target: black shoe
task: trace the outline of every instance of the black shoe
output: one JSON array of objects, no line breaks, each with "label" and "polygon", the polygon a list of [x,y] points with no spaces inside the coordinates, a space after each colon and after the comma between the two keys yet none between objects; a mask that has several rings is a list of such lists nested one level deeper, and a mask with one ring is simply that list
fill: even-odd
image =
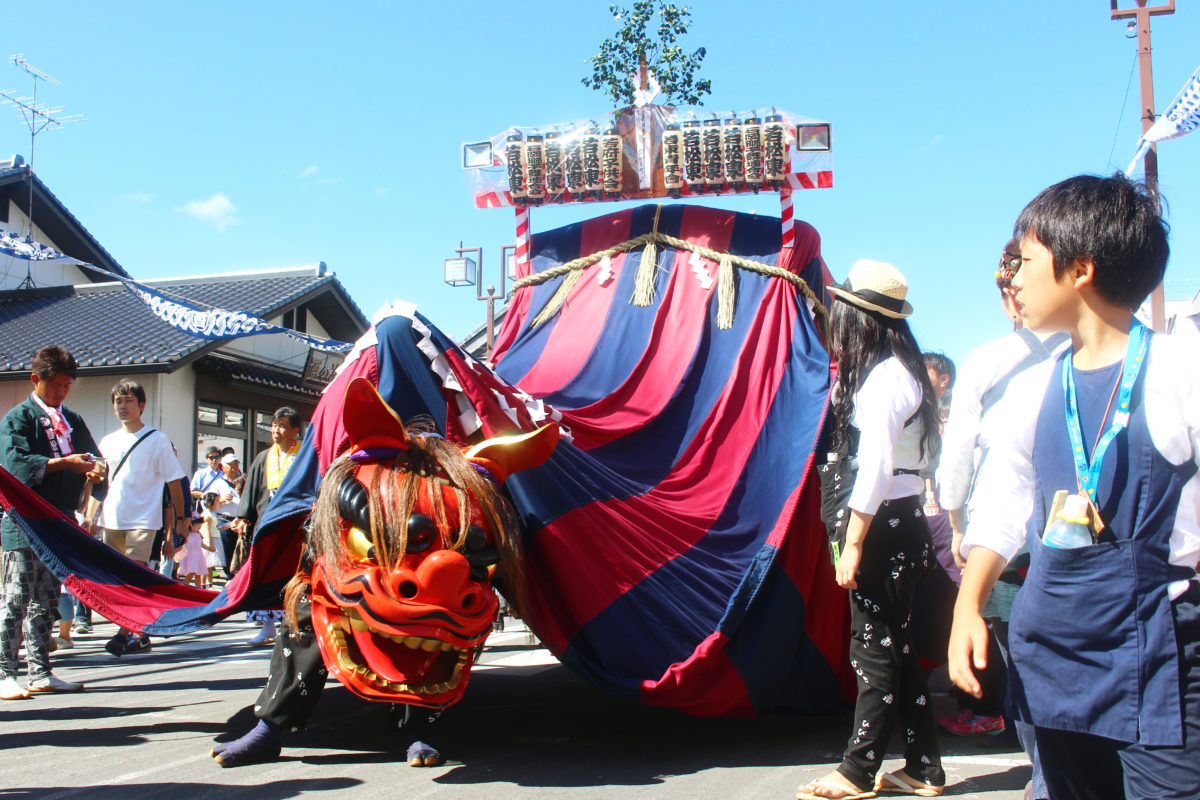
[{"label": "black shoe", "polygon": [[1000,734],[978,737],[979,744],[985,747],[993,749],[1020,749],[1020,743],[1013,726],[1010,723]]},{"label": "black shoe", "polygon": [[127,649],[127,636],[119,632],[109,640],[105,645],[105,649],[111,654],[117,657],[123,656]]},{"label": "black shoe", "polygon": [[151,650],[151,643],[148,636],[135,637],[131,636],[126,644],[125,651],[128,654],[143,652],[147,652]]}]

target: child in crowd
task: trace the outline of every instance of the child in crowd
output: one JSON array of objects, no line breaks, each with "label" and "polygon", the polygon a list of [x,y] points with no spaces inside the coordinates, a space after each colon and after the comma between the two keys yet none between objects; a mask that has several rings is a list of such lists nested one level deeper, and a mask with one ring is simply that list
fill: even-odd
[{"label": "child in crowd", "polygon": [[221,540],[217,510],[220,505],[220,496],[213,491],[205,494],[202,500],[202,529],[206,538],[214,546],[206,552],[206,559],[208,569],[205,576],[204,587],[210,588],[212,580],[212,573],[214,569],[225,568],[224,549],[221,545]]},{"label": "child in crowd", "polygon": [[185,583],[190,583],[201,588],[206,588],[209,572],[205,553],[214,549],[211,539],[202,529],[202,518],[194,516],[190,520],[185,545],[176,555],[179,579]]},{"label": "child in crowd", "polygon": [[[961,552],[966,559],[949,652],[950,676],[959,687],[977,697],[982,692],[974,670],[986,668],[988,634],[980,609],[1002,570],[1025,542],[1031,565],[1011,610],[1009,705],[1019,719],[1034,725],[1037,749],[1051,798],[1195,798],[1200,795],[1200,587],[1196,575],[1200,537],[1200,361],[1177,338],[1149,333],[1132,314],[1164,276],[1169,250],[1158,197],[1118,174],[1111,177],[1077,176],[1044,190],[1021,212],[1014,230],[1021,243],[1011,279],[1026,325],[1034,331],[1068,331],[1072,348],[1013,377],[1001,405],[1007,410],[1007,432],[995,440],[981,468]],[[1089,512],[1092,544],[1064,550],[1042,540],[1058,493],[1079,494]]]}]

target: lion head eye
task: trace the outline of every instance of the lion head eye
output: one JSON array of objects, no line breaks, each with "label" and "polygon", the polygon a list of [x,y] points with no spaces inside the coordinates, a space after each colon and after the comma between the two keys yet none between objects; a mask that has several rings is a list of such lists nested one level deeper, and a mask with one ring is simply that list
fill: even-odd
[{"label": "lion head eye", "polygon": [[488,534],[481,527],[472,524],[468,529],[465,540],[465,547],[468,552],[479,550],[486,546],[488,539]]},{"label": "lion head eye", "polygon": [[346,538],[347,551],[354,558],[360,560],[375,560],[375,551],[368,533],[357,527],[351,527],[347,533]]},{"label": "lion head eye", "polygon": [[366,487],[351,474],[343,478],[338,487],[337,498],[338,514],[353,526],[363,531],[371,531],[370,516],[370,504]]},{"label": "lion head eye", "polygon": [[414,513],[409,517],[407,525],[407,540],[406,553],[418,553],[427,550],[437,540],[439,533],[437,526],[431,518],[421,513]]}]

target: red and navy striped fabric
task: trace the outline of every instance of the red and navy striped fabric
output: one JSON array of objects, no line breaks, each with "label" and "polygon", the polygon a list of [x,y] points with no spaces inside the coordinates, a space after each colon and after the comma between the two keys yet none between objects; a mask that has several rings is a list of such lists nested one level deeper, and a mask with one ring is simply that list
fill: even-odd
[{"label": "red and navy striped fabric", "polygon": [[[819,493],[813,455],[829,392],[829,366],[803,295],[787,281],[739,269],[733,327],[717,326],[717,289],[715,263],[660,244],[654,304],[644,308],[630,304],[641,249],[613,257],[607,281],[598,265],[587,269],[560,311],[545,325],[529,327],[563,278],[517,291],[498,339],[495,372],[471,358],[413,309],[396,304],[380,313],[322,398],[300,454],[255,535],[249,565],[218,595],[169,583],[92,542],[67,521],[16,500],[25,488],[0,482],[0,498],[24,519],[38,553],[104,614],[136,630],[169,635],[212,623],[235,610],[278,603],[280,588],[297,567],[301,544],[299,523],[311,507],[321,474],[347,443],[340,416],[345,384],[356,375],[367,376],[402,418],[429,413],[449,438],[466,441],[559,421],[571,435],[542,467],[511,476],[506,484],[524,524],[532,628],[562,661],[604,691],[701,715],[752,715],[774,711],[825,712],[853,699],[854,685],[847,664],[847,602],[835,584],[818,515]],[[661,233],[799,273],[820,296],[827,278],[815,229],[797,222],[795,247],[780,252],[780,220],[690,206],[663,206],[657,224]],[[654,225],[655,207],[646,205],[533,236],[532,269],[540,271],[648,233]]]},{"label": "red and navy striped fabric", "polygon": [[[655,302],[645,309],[630,304],[641,248],[612,259],[612,279],[602,283],[599,267],[589,267],[556,317],[536,329],[529,326],[563,278],[519,291],[496,343],[500,377],[556,408],[574,441],[533,473],[514,475],[508,486],[532,533],[527,549],[535,630],[561,659],[604,690],[704,715],[830,710],[854,692],[845,675],[846,600],[834,583],[820,522],[813,452],[829,389],[828,361],[802,296],[790,283],[739,269],[734,324],[724,331],[716,325],[717,285],[700,281],[689,250],[659,246]],[[663,206],[657,229],[674,237],[772,265],[779,263],[779,220],[691,206]],[[656,209],[648,205],[533,236],[532,265],[535,273],[650,232]],[[825,279],[815,230],[798,223],[796,244],[785,265],[821,293]],[[715,279],[718,264],[705,260],[703,266]]]}]

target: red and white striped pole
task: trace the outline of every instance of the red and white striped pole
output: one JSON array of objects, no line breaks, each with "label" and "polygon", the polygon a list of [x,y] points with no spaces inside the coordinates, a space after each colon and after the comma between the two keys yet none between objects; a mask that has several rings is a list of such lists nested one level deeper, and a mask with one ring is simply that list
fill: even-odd
[{"label": "red and white striped pole", "polygon": [[516,242],[515,246],[516,274],[518,280],[531,274],[532,270],[529,260],[531,243],[529,207],[522,205],[515,205],[516,219]]},{"label": "red and white striped pole", "polygon": [[793,191],[790,185],[786,185],[780,188],[781,220],[781,232],[782,248],[791,248],[794,243],[794,228]]}]

